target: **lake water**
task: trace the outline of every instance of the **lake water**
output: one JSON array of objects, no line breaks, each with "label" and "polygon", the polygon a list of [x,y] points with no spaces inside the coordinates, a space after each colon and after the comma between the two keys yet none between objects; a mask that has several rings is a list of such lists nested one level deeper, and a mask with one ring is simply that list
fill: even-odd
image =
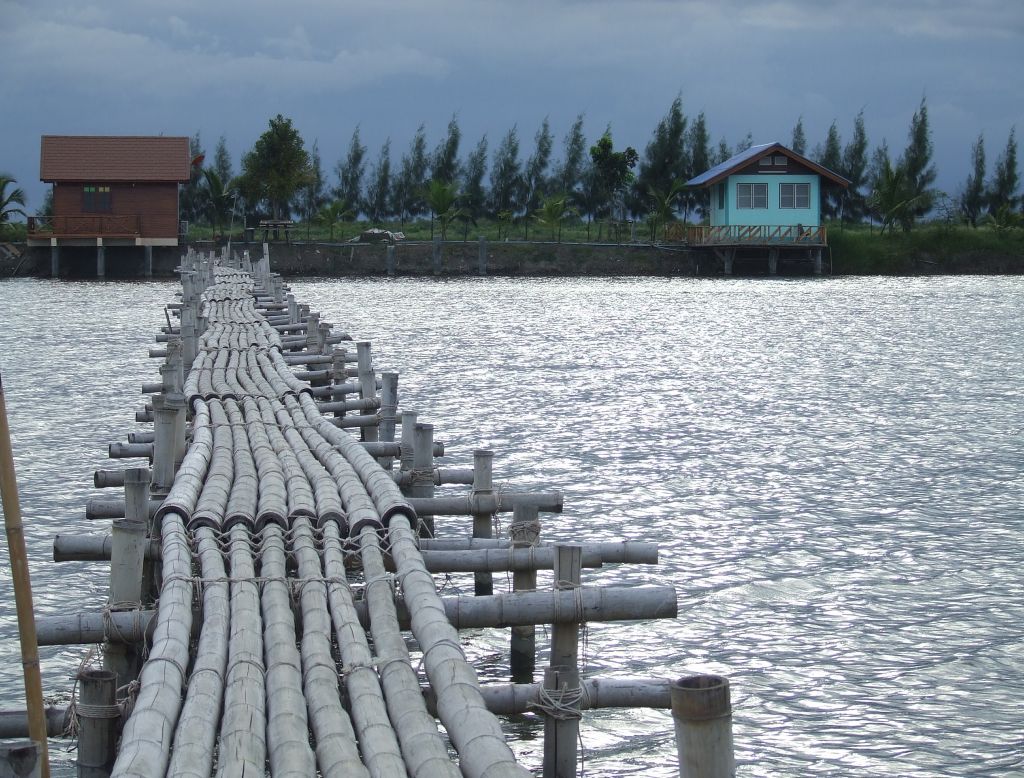
[{"label": "lake water", "polygon": [[[584,583],[674,583],[681,615],[674,621],[590,625],[584,653],[588,675],[675,677],[696,671],[725,674],[732,684],[738,774],[748,776],[843,775],[911,776],[1024,775],[1024,278],[937,277],[850,279],[623,279],[295,280],[295,295],[354,338],[373,340],[376,366],[400,371],[400,408],[418,411],[447,445],[448,463],[465,467],[478,446],[495,449],[495,479],[518,489],[563,489],[566,511],[543,520],[546,539],[658,541],[662,547],[661,565],[584,571]],[[176,287],[173,283],[11,281],[0,282],[0,351],[38,611],[44,615],[96,609],[105,595],[105,565],[48,562],[54,533],[93,529],[83,517],[94,468],[109,466],[104,447],[133,429],[141,382],[157,380],[157,362],[145,355]],[[587,776],[675,775],[671,718],[665,711],[597,711],[585,713],[582,735]],[[5,708],[23,705],[7,555],[0,562],[0,694]],[[478,631],[465,636],[485,680],[505,681],[507,634]],[[43,649],[46,692],[67,691],[84,651]],[[539,769],[543,728],[523,719],[510,725],[525,764]],[[437,520],[440,534],[466,533],[466,519]],[[447,590],[472,591],[468,578],[455,576]],[[75,756],[58,750],[54,759],[67,771]]]}]

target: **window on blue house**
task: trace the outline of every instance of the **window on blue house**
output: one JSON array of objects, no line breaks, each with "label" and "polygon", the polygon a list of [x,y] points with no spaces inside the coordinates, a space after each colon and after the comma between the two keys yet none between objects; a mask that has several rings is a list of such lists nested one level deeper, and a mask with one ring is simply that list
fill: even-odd
[{"label": "window on blue house", "polygon": [[780,183],[780,208],[793,209],[806,209],[810,207],[810,187],[809,183]]},{"label": "window on blue house", "polygon": [[738,209],[767,209],[768,205],[768,183],[738,183],[736,191]]}]

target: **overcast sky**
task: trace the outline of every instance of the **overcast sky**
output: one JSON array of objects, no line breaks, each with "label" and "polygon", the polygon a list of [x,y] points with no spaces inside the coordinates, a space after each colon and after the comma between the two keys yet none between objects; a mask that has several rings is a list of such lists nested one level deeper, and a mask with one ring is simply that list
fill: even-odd
[{"label": "overcast sky", "polygon": [[40,134],[200,134],[208,154],[224,134],[236,165],[276,112],[291,117],[309,146],[317,139],[329,180],[358,123],[372,162],[386,136],[392,138],[392,159],[397,162],[421,122],[433,148],[454,112],[463,132],[462,156],[487,132],[493,151],[504,132],[517,123],[525,158],[541,121],[548,116],[556,136],[555,157],[574,117],[582,111],[591,143],[610,122],[616,144],[642,148],[678,93],[689,116],[705,111],[712,137],[734,144],[750,132],[755,142],[789,141],[796,119],[802,115],[810,148],[822,141],[833,119],[846,142],[857,112],[863,108],[871,147],[886,139],[895,154],[904,148],[910,118],[923,96],[927,97],[940,187],[954,195],[968,173],[971,143],[984,132],[990,170],[1013,125],[1024,132],[1024,0],[806,0],[693,2],[664,0],[378,0],[374,2],[233,0],[105,0],[93,4],[66,0],[0,1],[0,171],[11,173],[28,192],[30,212],[40,205],[44,189],[38,181]]}]

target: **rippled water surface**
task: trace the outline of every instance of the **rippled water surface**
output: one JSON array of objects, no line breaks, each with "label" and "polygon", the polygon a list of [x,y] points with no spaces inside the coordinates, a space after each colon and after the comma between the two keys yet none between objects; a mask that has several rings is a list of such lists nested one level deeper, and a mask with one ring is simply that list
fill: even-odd
[{"label": "rippled water surface", "polygon": [[[495,449],[495,479],[519,488],[564,490],[565,513],[544,519],[544,536],[564,540],[638,539],[662,543],[662,565],[585,571],[584,582],[671,582],[678,590],[681,617],[673,621],[589,626],[586,671],[597,676],[677,676],[695,671],[724,673],[732,682],[739,775],[754,776],[833,775],[946,776],[1024,774],[1024,347],[1024,278],[969,278],[778,280],[615,279],[294,281],[295,294],[355,338],[373,340],[376,366],[400,371],[400,408],[419,411],[446,443],[450,464],[467,465],[475,447]],[[94,469],[105,464],[105,445],[139,426],[132,421],[140,383],[159,377],[146,352],[176,286],[170,283],[79,283],[17,280],[0,282],[0,355],[32,561],[37,609],[46,615],[96,607],[106,592],[102,565],[48,563],[54,533],[87,529],[83,509]],[[670,716],[662,711],[587,712],[582,735],[588,776],[675,775]],[[0,565],[0,687],[6,707],[20,706],[20,670],[7,556]],[[507,635],[475,632],[468,648],[487,680],[505,680]],[[49,690],[66,689],[83,653],[44,648],[44,677]],[[514,722],[515,747],[527,764],[539,767],[543,736],[535,723]],[[465,533],[464,520],[438,520],[439,533]],[[450,588],[472,587],[456,576]]]}]

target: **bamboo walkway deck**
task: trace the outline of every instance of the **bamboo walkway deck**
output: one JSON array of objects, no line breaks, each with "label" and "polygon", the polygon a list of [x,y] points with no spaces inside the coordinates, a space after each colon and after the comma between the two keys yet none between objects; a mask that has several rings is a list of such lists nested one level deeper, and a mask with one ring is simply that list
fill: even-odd
[{"label": "bamboo walkway deck", "polygon": [[[531,771],[517,763],[496,714],[537,711],[545,722],[545,775],[576,775],[578,726],[584,709],[606,706],[669,706],[670,681],[581,679],[577,663],[578,626],[586,621],[676,617],[676,594],[673,586],[582,587],[581,569],[609,562],[657,562],[653,544],[613,543],[549,546],[541,542],[540,512],[561,510],[559,493],[519,493],[493,488],[490,451],[476,451],[473,469],[442,468],[433,461],[442,448],[414,412],[397,412],[397,373],[375,374],[369,343],[354,344],[295,301],[265,259],[227,261],[190,254],[182,262],[183,302],[169,306],[181,319],[160,336],[161,382],[147,385],[153,404],[139,415],[155,427],[126,445],[111,445],[111,456],[149,456],[152,467],[97,472],[97,486],[125,486],[125,499],[93,501],[90,516],[115,519],[110,536],[58,536],[56,559],[111,559],[111,592],[103,612],[42,621],[41,643],[103,642],[104,669],[81,674],[79,765],[84,774],[206,776],[529,776]],[[510,671],[522,683],[482,686],[460,643],[458,629],[473,626],[510,627]],[[440,597],[434,572],[474,571],[477,596]],[[473,538],[433,539],[433,515],[466,515]],[[550,661],[541,683],[534,683],[536,624],[552,624]],[[492,521],[498,512],[513,512],[508,539],[492,537]],[[513,571],[514,591],[494,594],[491,572]],[[554,569],[552,589],[537,590],[537,569]],[[434,496],[440,484],[454,485],[457,496]],[[124,726],[110,766],[118,718]]]}]

